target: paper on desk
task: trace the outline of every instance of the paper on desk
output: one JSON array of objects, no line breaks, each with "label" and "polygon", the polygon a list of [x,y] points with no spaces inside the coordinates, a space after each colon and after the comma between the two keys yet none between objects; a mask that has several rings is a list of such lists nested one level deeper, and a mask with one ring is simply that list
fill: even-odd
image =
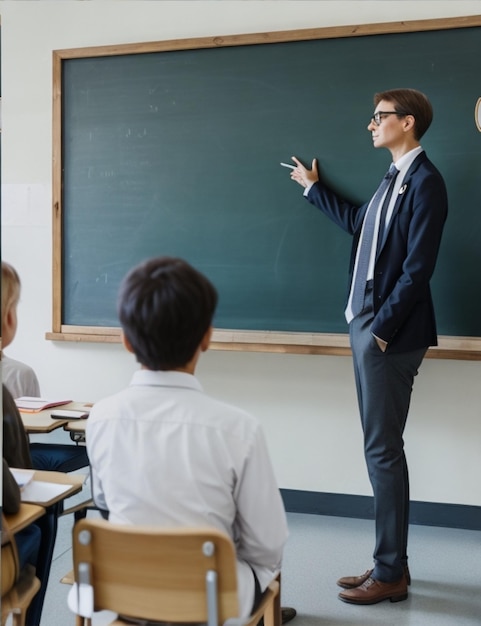
[{"label": "paper on desk", "polygon": [[16,405],[19,410],[27,412],[38,412],[48,408],[64,405],[73,401],[69,399],[67,400],[56,400],[37,397],[23,396],[16,399],[15,400]]},{"label": "paper on desk", "polygon": [[21,498],[22,502],[28,502],[43,505],[41,504],[49,502],[54,498],[56,498],[72,488],[72,484],[67,484],[33,480],[28,484],[27,484],[21,492]]},{"label": "paper on desk", "polygon": [[33,478],[35,470],[16,468],[9,468],[16,481],[21,490],[28,485]]}]

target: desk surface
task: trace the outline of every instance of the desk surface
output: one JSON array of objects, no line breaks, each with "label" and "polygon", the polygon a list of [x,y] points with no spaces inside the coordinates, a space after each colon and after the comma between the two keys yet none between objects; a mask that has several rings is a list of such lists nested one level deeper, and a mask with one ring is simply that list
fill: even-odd
[{"label": "desk surface", "polygon": [[50,416],[52,412],[59,409],[59,408],[71,410],[81,410],[90,409],[93,405],[90,403],[78,402],[72,402],[61,407],[54,407],[35,413],[28,413],[20,411],[20,413],[26,432],[32,434],[37,433],[48,433],[54,430],[62,427],[68,423],[69,419],[52,419]]},{"label": "desk surface", "polygon": [[13,534],[25,528],[37,519],[45,514],[45,509],[43,506],[35,504],[21,502],[19,511],[15,514],[11,514],[5,515],[8,527]]},{"label": "desk surface", "polygon": [[[80,492],[86,479],[86,475],[65,473],[56,471],[36,470],[32,481],[22,490],[21,495],[22,502],[30,503],[48,507],[68,497]],[[53,487],[64,485],[66,488],[60,492]],[[51,490],[45,489],[45,483],[49,483],[53,486]]]}]

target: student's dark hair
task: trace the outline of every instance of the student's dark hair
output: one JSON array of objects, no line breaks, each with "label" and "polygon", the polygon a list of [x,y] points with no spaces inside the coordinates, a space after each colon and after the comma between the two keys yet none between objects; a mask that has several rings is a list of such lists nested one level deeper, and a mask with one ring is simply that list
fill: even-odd
[{"label": "student's dark hair", "polygon": [[133,268],[125,277],[120,288],[118,302],[118,314],[123,331],[139,362],[150,370],[173,370],[184,366],[191,360],[212,322],[218,298],[216,289],[208,279],[183,259],[169,257],[157,257],[146,261]]},{"label": "student's dark hair", "polygon": [[387,101],[392,103],[395,111],[400,115],[411,115],[415,118],[414,135],[416,140],[420,140],[428,129],[433,119],[433,109],[429,100],[425,94],[415,89],[399,88],[377,93],[374,95],[374,103],[375,107],[383,100]]}]

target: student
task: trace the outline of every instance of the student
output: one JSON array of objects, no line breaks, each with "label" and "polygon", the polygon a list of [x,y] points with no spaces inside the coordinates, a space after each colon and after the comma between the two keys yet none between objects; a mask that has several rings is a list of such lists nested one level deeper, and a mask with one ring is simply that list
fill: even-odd
[{"label": "student", "polygon": [[14,398],[22,396],[40,396],[40,388],[37,376],[32,368],[26,364],[8,357],[3,351],[7,346],[11,344],[15,336],[17,328],[17,307],[20,297],[21,284],[17,271],[9,264],[2,260],[2,298],[1,302],[2,336],[2,380]]},{"label": "student", "polygon": [[[15,535],[18,552],[20,569],[29,563],[35,566],[37,575],[41,582],[40,589],[33,599],[28,609],[26,622],[27,626],[39,626],[49,575],[57,528],[57,513],[50,508],[47,512],[34,523]],[[28,469],[32,467],[27,438],[19,412],[11,395],[6,387],[2,384],[2,421],[3,443],[3,484],[2,488],[4,513],[9,514],[17,513],[20,506],[20,491],[9,468],[21,468]]]},{"label": "student", "polygon": [[[18,361],[6,358],[3,351],[15,338],[17,327],[17,307],[20,296],[21,285],[18,273],[10,264],[2,261],[2,300],[1,304],[2,324],[2,358],[3,400],[4,458],[10,467],[26,467],[41,470],[74,471],[89,464],[85,446],[78,446],[71,444],[28,443],[21,417],[14,401],[13,394],[17,397],[24,395],[39,395],[38,380],[32,368]],[[36,563],[37,575],[41,582],[40,590],[33,599],[27,613],[27,626],[39,626],[48,582],[58,526],[58,516],[62,512],[63,500],[57,504],[47,508],[46,513],[35,524],[40,530],[41,538]],[[20,440],[22,452],[18,457]],[[23,437],[17,435],[21,429]],[[10,489],[13,484],[9,481]],[[12,491],[7,496],[12,496]]]},{"label": "student", "polygon": [[[247,616],[267,584],[280,572],[283,549],[288,535],[285,512],[260,424],[254,417],[239,409],[209,397],[194,376],[200,354],[208,349],[212,331],[212,321],[217,302],[216,290],[207,278],[182,259],[163,257],[150,259],[131,270],[121,285],[118,308],[125,348],[134,354],[141,367],[134,375],[128,388],[95,404],[86,425],[87,446],[91,465],[93,497],[99,508],[109,510],[109,521],[125,524],[156,524],[162,526],[213,526],[227,533],[234,541],[237,554],[240,616]],[[292,608],[290,615],[284,622],[296,615]]]},{"label": "student", "polygon": [[[15,514],[19,511],[21,502],[20,489],[9,467],[31,469],[31,462],[27,437],[22,422],[12,398],[7,388],[2,384],[2,416],[3,450],[2,495],[2,510],[6,515]],[[22,570],[28,563],[36,567],[41,538],[41,530],[36,524],[30,524],[28,527],[16,533],[15,538],[19,560],[19,569]]]},{"label": "student", "polygon": [[420,139],[430,126],[433,116],[431,103],[423,93],[413,89],[394,89],[376,94],[374,98],[375,111],[367,127],[375,148],[385,147],[391,154],[394,166],[380,192],[370,202],[358,207],[343,199],[320,180],[316,158],[312,162],[312,169],[308,169],[295,157],[291,178],[305,188],[306,199],[354,237],[351,261],[351,288],[346,309],[364,439],[365,458],[373,490],[376,531],[374,566],[361,575],[342,578],[337,583],[346,590],[338,594],[341,600],[356,604],[373,604],[386,599],[397,601],[407,599],[410,577],[407,562],[407,544],[409,513],[409,485],[403,438],[414,378],[429,346],[437,345],[436,325],[430,287],[430,279],[434,271],[447,211],[447,194],[442,176],[428,158],[420,144]]},{"label": "student", "polygon": [[[32,368],[25,363],[10,358],[4,353],[4,349],[10,345],[15,337],[17,329],[17,310],[21,289],[21,284],[18,272],[8,263],[2,260],[2,299],[1,304],[2,326],[2,382],[8,389],[13,398],[24,396],[40,397],[40,388],[37,376]],[[30,451],[33,467],[40,470],[52,470],[68,472],[75,471],[88,465],[86,447],[81,445],[33,442],[30,446]]]}]

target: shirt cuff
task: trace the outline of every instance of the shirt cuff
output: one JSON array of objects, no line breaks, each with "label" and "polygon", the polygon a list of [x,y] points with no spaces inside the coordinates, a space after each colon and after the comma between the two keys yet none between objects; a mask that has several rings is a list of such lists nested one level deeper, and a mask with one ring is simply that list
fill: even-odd
[{"label": "shirt cuff", "polygon": [[307,196],[314,183],[312,183],[307,187],[305,188],[303,193],[304,197],[308,197]]}]

